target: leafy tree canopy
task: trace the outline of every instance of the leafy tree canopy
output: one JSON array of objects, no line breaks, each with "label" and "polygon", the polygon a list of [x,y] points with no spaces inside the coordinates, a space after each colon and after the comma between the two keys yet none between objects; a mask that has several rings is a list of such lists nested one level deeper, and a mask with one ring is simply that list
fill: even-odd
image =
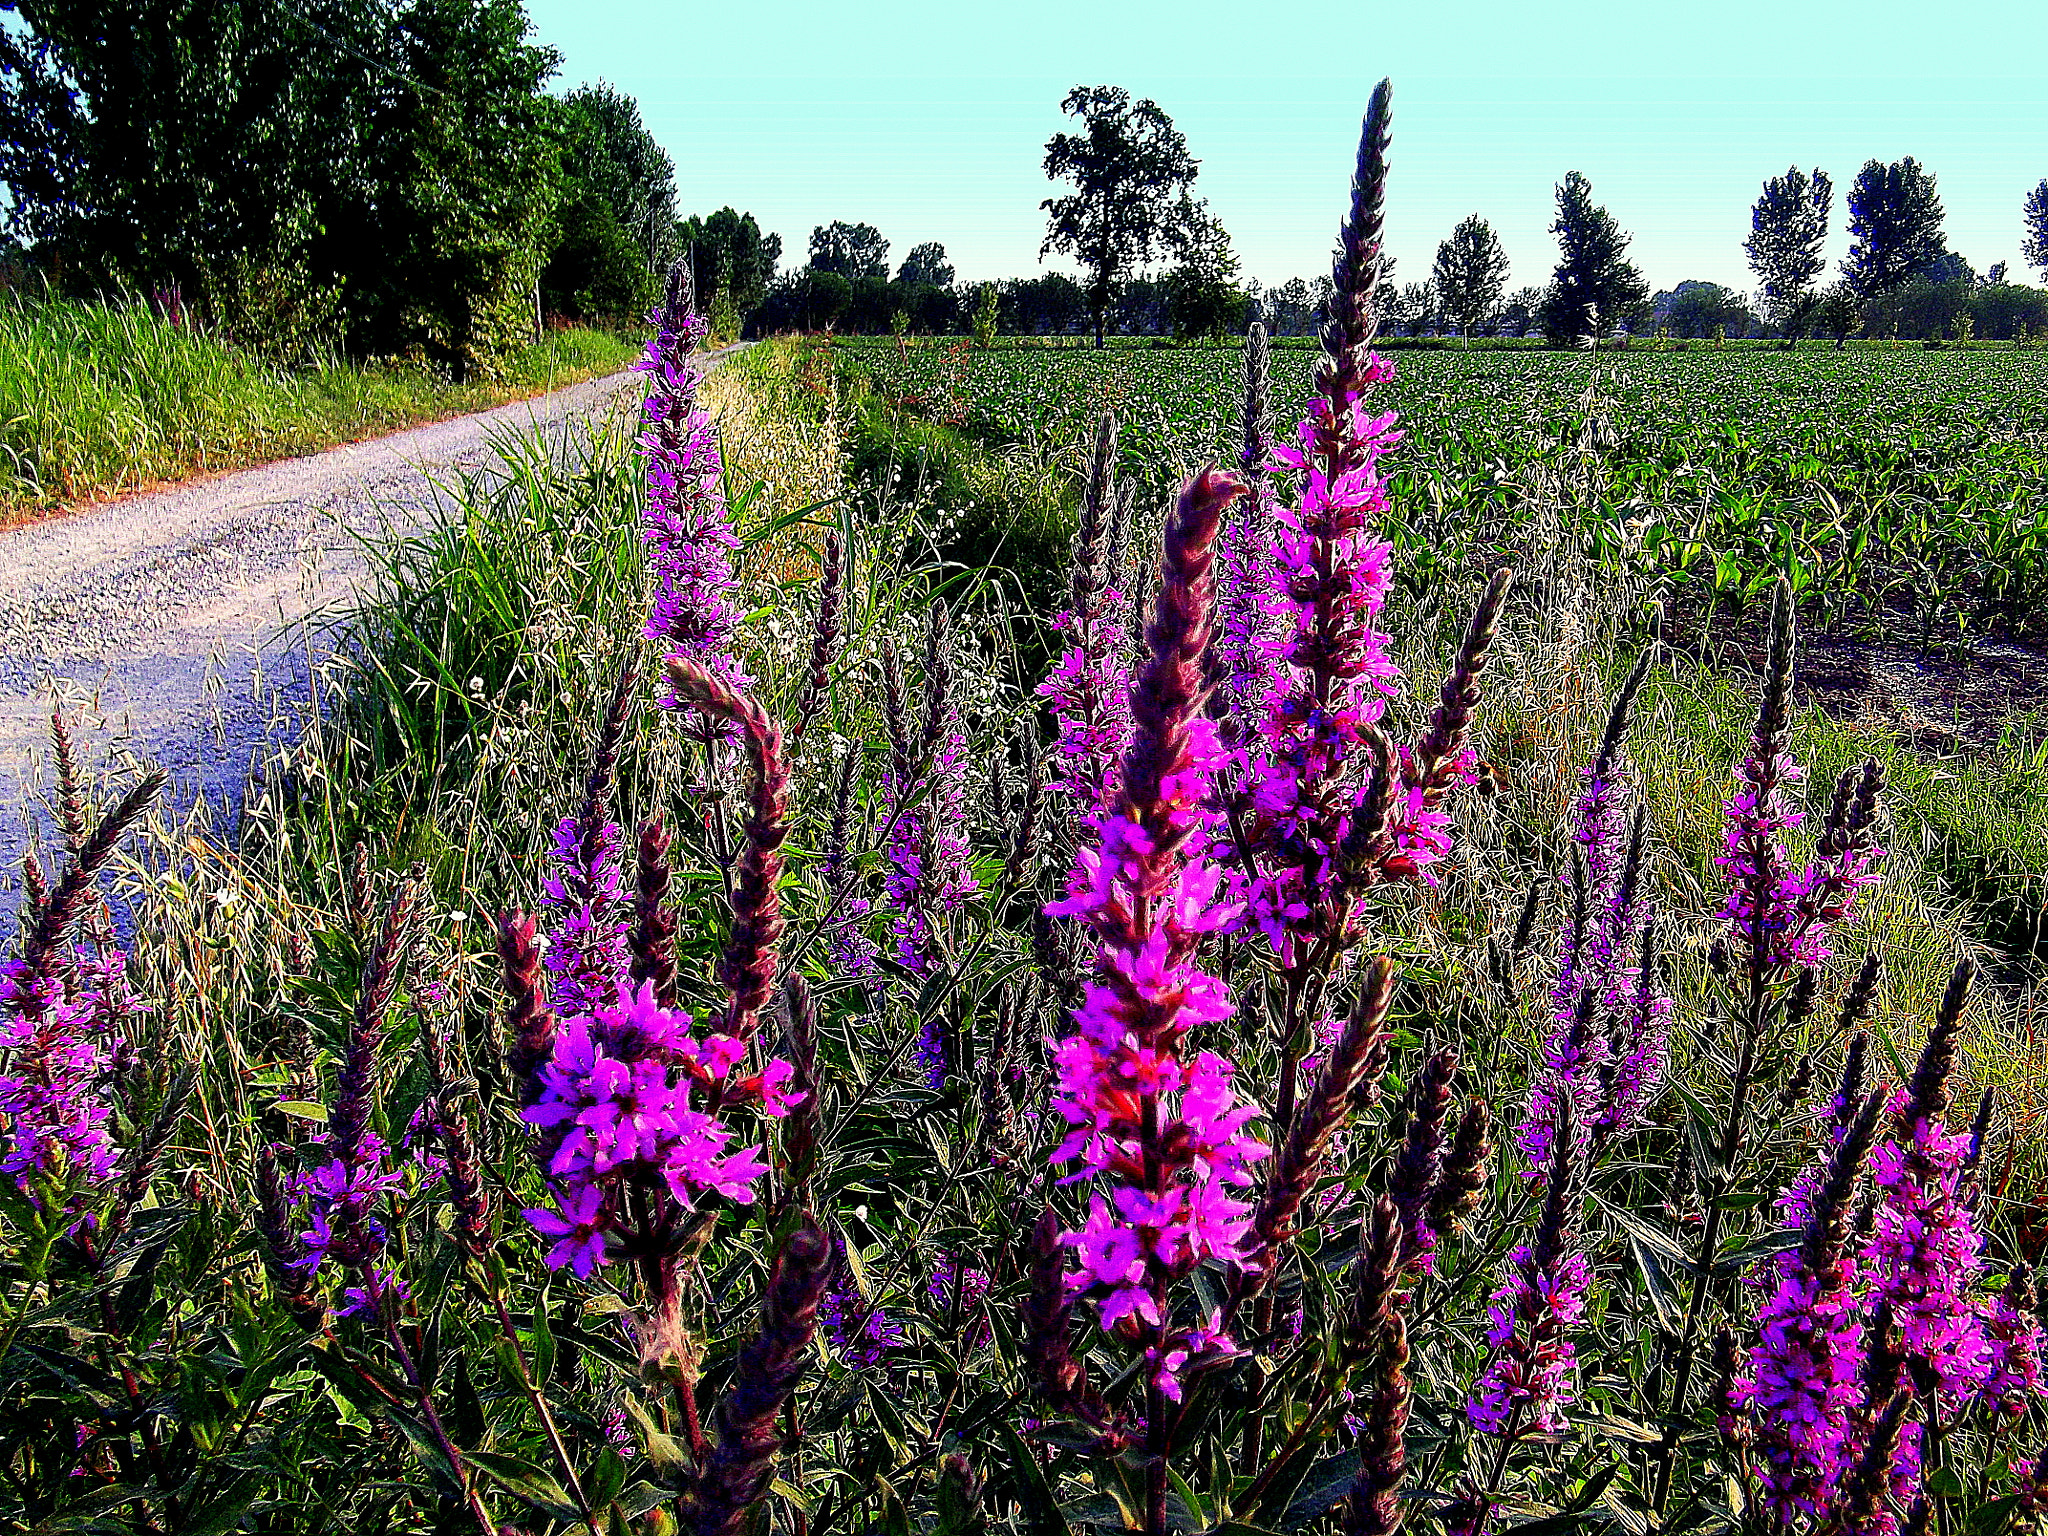
[{"label": "leafy tree canopy", "polygon": [[1873,159],[1864,164],[1848,194],[1849,227],[1855,241],[1841,270],[1858,298],[1868,300],[1905,285],[1917,277],[1932,277],[1947,252],[1941,205],[1934,176],[1910,156],[1888,165]]},{"label": "leafy tree canopy", "polygon": [[2048,280],[2048,178],[2044,178],[2028,195],[2023,205],[2023,219],[2024,233],[2022,252],[2023,258],[2042,272],[2044,280]]},{"label": "leafy tree canopy", "polygon": [[944,245],[934,240],[915,245],[907,255],[898,270],[897,281],[905,284],[947,286],[954,281],[955,269],[948,259]]},{"label": "leafy tree canopy", "polygon": [[1649,307],[1649,293],[1639,271],[1625,256],[1631,238],[1606,209],[1593,203],[1591,184],[1583,174],[1573,170],[1556,189],[1558,213],[1550,231],[1558,237],[1560,256],[1542,314],[1546,333],[1554,343],[1566,343],[1590,334],[1601,334],[1615,326],[1639,323]]},{"label": "leafy tree canopy", "polygon": [[1043,201],[1049,225],[1040,256],[1055,252],[1072,255],[1086,271],[1088,299],[1098,346],[1103,344],[1107,310],[1120,279],[1161,255],[1184,255],[1198,237],[1202,205],[1190,195],[1199,167],[1169,116],[1151,99],[1132,100],[1128,92],[1114,86],[1074,87],[1061,104],[1064,113],[1079,120],[1082,132],[1056,134],[1047,144],[1043,170],[1050,180],[1069,182],[1073,192]]},{"label": "leafy tree canopy", "polygon": [[815,227],[809,241],[809,265],[821,272],[834,273],[851,280],[866,278],[887,280],[889,241],[874,227],[865,223],[850,224],[835,220],[831,224]]},{"label": "leafy tree canopy", "polygon": [[1484,218],[1475,213],[1461,221],[1438,247],[1431,278],[1446,318],[1465,337],[1492,317],[1500,303],[1509,271],[1509,261],[1496,234]]},{"label": "leafy tree canopy", "polygon": [[1832,202],[1832,184],[1826,173],[1816,168],[1809,176],[1794,165],[1781,177],[1768,178],[1752,212],[1752,231],[1745,244],[1751,267],[1760,281],[1759,297],[1767,320],[1783,327],[1811,308],[1814,285],[1826,266],[1822,254]]}]

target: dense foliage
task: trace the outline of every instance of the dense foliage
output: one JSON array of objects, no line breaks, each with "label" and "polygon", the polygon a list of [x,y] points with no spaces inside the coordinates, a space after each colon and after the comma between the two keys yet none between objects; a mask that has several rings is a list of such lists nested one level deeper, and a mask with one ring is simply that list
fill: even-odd
[{"label": "dense foliage", "polygon": [[576,319],[644,315],[677,242],[672,169],[630,100],[608,86],[583,87],[558,100],[542,93],[559,60],[534,42],[519,0],[325,0],[284,8],[251,0],[117,0],[80,6],[26,0],[17,24],[0,30],[0,180],[8,189],[7,227],[35,267],[62,290],[86,297],[148,295],[284,362],[305,363],[339,347],[354,356],[415,357],[458,380],[499,371],[517,348],[535,341],[543,306]]}]

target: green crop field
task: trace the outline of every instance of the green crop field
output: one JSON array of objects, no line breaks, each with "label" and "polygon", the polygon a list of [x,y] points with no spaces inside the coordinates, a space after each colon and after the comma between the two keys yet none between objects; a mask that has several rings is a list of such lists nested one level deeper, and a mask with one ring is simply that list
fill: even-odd
[{"label": "green crop field", "polygon": [[[1785,574],[1818,619],[1859,627],[1908,620],[1930,635],[1965,629],[2038,632],[2048,621],[2048,350],[1816,349],[1791,351],[1739,348],[1585,354],[1536,350],[1402,351],[1380,401],[1400,414],[1408,436],[1391,463],[1396,536],[1408,568],[1426,580],[1434,562],[1511,555],[1527,536],[1530,510],[1567,491],[1590,551],[1604,562],[1668,577],[1682,591],[1727,607]],[[1016,347],[984,351],[938,341],[908,348],[858,341],[835,344],[842,369],[864,376],[881,395],[983,441],[1077,445],[1101,410],[1118,412],[1125,470],[1164,484],[1209,457],[1234,458],[1241,433],[1241,349],[1230,347],[1086,350]],[[1297,418],[1315,353],[1282,345],[1273,350],[1274,421]]]}]

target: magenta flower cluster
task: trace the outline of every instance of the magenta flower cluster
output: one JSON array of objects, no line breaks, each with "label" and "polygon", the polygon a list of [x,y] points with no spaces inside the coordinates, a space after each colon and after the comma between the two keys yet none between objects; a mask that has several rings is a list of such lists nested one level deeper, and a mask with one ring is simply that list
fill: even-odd
[{"label": "magenta flower cluster", "polygon": [[1574,810],[1572,837],[1584,879],[1561,937],[1557,977],[1551,993],[1552,1022],[1532,1084],[1529,1111],[1518,1132],[1527,1177],[1540,1183],[1550,1163],[1556,1130],[1567,1110],[1583,1154],[1594,1142],[1638,1127],[1665,1074],[1671,1004],[1654,966],[1644,968],[1642,941],[1652,917],[1641,883],[1642,845],[1639,826],[1632,830],[1623,813],[1617,751],[1604,747],[1598,760],[1585,770],[1585,784]]},{"label": "magenta flower cluster", "polygon": [[[1401,681],[1378,621],[1391,579],[1391,545],[1376,534],[1389,500],[1379,460],[1402,440],[1392,413],[1372,416],[1354,393],[1334,410],[1322,400],[1296,427],[1296,443],[1277,445],[1275,471],[1298,474],[1298,505],[1273,509],[1276,540],[1270,553],[1269,630],[1260,637],[1264,677],[1256,703],[1257,727],[1232,764],[1244,790],[1243,846],[1232,850],[1233,899],[1242,905],[1241,927],[1263,933],[1285,967],[1297,965],[1304,941],[1341,938],[1366,887],[1379,880],[1434,879],[1429,869],[1450,851],[1449,816],[1436,806],[1444,785],[1426,781],[1409,750],[1386,745],[1378,726]],[[1383,752],[1389,802],[1373,848],[1357,846],[1358,818],[1370,799]],[[1390,379],[1393,365],[1374,355],[1361,371],[1361,389]],[[1447,771],[1469,777],[1469,753]],[[1254,565],[1237,580],[1257,584],[1263,576]]]},{"label": "magenta flower cluster", "polygon": [[1581,1321],[1593,1276],[1585,1256],[1572,1251],[1543,1256],[1530,1244],[1522,1244],[1509,1255],[1509,1279],[1494,1295],[1489,1314],[1490,1363],[1475,1385],[1467,1406],[1467,1418],[1476,1431],[1494,1437],[1515,1438],[1528,1434],[1556,1435],[1567,1428],[1563,1410],[1572,1402],[1575,1347],[1566,1332]]},{"label": "magenta flower cluster", "polygon": [[1096,1299],[1101,1326],[1145,1345],[1152,1388],[1176,1400],[1189,1363],[1230,1353],[1234,1344],[1215,1324],[1175,1332],[1168,1302],[1169,1287],[1204,1261],[1250,1265],[1251,1208],[1232,1192],[1251,1183],[1250,1167],[1269,1150],[1244,1130],[1255,1108],[1237,1100],[1230,1061],[1212,1052],[1186,1050],[1189,1032],[1231,1016],[1229,990],[1198,964],[1197,948],[1236,917],[1209,849],[1213,778],[1223,757],[1213,722],[1200,716],[1200,662],[1208,615],[1212,520],[1191,549],[1186,525],[1212,518],[1236,493],[1235,482],[1207,474],[1188,486],[1167,538],[1168,560],[1148,657],[1132,690],[1133,738],[1113,805],[1092,818],[1064,899],[1046,910],[1081,921],[1096,940],[1094,974],[1074,1015],[1076,1031],[1056,1046],[1054,1110],[1069,1127],[1053,1161],[1079,1165],[1066,1181],[1095,1180],[1084,1225],[1064,1237],[1079,1262],[1068,1284]]},{"label": "magenta flower cluster", "polygon": [[748,1052],[744,1043],[722,1034],[692,1035],[690,1015],[659,1006],[650,983],[636,989],[621,981],[613,1005],[561,1021],[540,1076],[540,1097],[523,1115],[544,1133],[546,1171],[556,1193],[556,1208],[525,1211],[535,1228],[554,1241],[546,1262],[585,1277],[611,1257],[606,1240],[620,1218],[624,1185],[664,1189],[677,1207],[689,1209],[706,1193],[747,1204],[766,1165],[758,1147],[731,1148],[735,1133],[716,1113],[718,1106],[755,1101],[771,1116],[783,1115],[802,1097],[789,1090],[794,1068],[778,1059],[756,1077],[735,1077]]},{"label": "magenta flower cluster", "polygon": [[1726,805],[1728,821],[1724,852],[1716,856],[1731,890],[1722,914],[1735,934],[1768,971],[1791,965],[1816,966],[1832,953],[1827,941],[1830,930],[1850,916],[1857,894],[1881,879],[1875,868],[1886,850],[1854,839],[1843,845],[1825,835],[1815,859],[1795,869],[1782,836],[1802,823],[1805,813],[1791,809],[1786,788],[1804,780],[1804,769],[1762,733],[1737,771],[1738,792]]},{"label": "magenta flower cluster", "polygon": [[883,888],[889,907],[897,960],[913,977],[928,978],[940,962],[938,925],[978,891],[967,833],[965,734],[956,704],[946,703],[925,774],[901,783],[894,768],[884,773],[885,805],[888,813]]},{"label": "magenta flower cluster", "polygon": [[[1868,1235],[1817,1272],[1802,1248],[1779,1256],[1772,1290],[1757,1312],[1757,1336],[1735,1385],[1733,1404],[1752,1420],[1764,1501],[1779,1516],[1820,1526],[1843,1515],[1852,1476],[1863,1459],[1884,1400],[1896,1386],[1927,1383],[1935,1411],[1948,1415],[1970,1407],[2007,1420],[2048,1395],[2041,1376],[2042,1333],[2038,1319],[2017,1309],[2002,1292],[1981,1292],[1984,1259],[1966,1168],[1971,1137],[1947,1132],[1939,1115],[1911,1114],[1903,1094],[1892,1100],[1892,1133],[1878,1140],[1869,1158],[1876,1199]],[[1903,1509],[1920,1489],[1921,1425],[1908,1423],[1901,1432],[1888,1469],[1889,1498]],[[1780,1200],[1788,1223],[1806,1222],[1821,1174],[1809,1171]],[[1880,1346],[1893,1356],[1888,1382],[1872,1366]],[[1875,1329],[1887,1319],[1897,1334],[1881,1343]],[[1879,1512],[1882,1532],[1898,1529],[1892,1513]]]},{"label": "magenta flower cluster", "polygon": [[385,1295],[405,1295],[402,1279],[382,1259],[388,1232],[379,1206],[382,1196],[403,1186],[403,1172],[392,1166],[386,1145],[379,1136],[366,1131],[353,1148],[334,1148],[324,1136],[313,1143],[327,1155],[291,1179],[287,1190],[295,1213],[308,1224],[298,1235],[304,1252],[293,1264],[315,1275],[329,1258],[358,1284],[346,1287],[342,1317],[376,1309]]},{"label": "magenta flower cluster", "polygon": [[1037,689],[1055,716],[1056,731],[1049,778],[1086,814],[1103,812],[1112,802],[1132,724],[1129,709],[1131,662],[1129,643],[1131,603],[1115,575],[1086,585],[1054,619],[1054,628],[1065,644],[1051,671]]},{"label": "magenta flower cluster", "polygon": [[611,821],[589,826],[573,815],[558,824],[551,858],[556,867],[543,883],[544,902],[553,914],[544,961],[552,977],[551,1002],[558,1015],[586,1013],[613,1000],[618,978],[628,970],[628,920],[624,909],[619,862],[620,828]]},{"label": "magenta flower cluster", "polygon": [[650,318],[657,329],[636,369],[649,377],[638,447],[645,463],[646,496],[642,529],[656,586],[646,633],[671,656],[689,660],[739,690],[750,684],[734,650],[734,634],[742,616],[735,596],[733,557],[740,545],[721,486],[723,467],[716,432],[697,398],[705,370],[699,354],[709,323],[689,307],[678,284],[665,307]]},{"label": "magenta flower cluster", "polygon": [[623,1238],[623,1187],[636,1184],[688,1209],[706,1192],[745,1204],[765,1166],[758,1147],[731,1148],[735,1132],[719,1118],[721,1110],[751,1103],[778,1117],[802,1098],[789,1089],[795,1070],[786,1060],[771,1060],[759,1074],[744,1074],[748,1044],[725,1034],[694,1035],[691,1015],[659,1006],[650,983],[633,986],[617,860],[618,827],[569,817],[558,827],[554,857],[559,870],[545,884],[545,900],[553,915],[546,951],[559,1021],[538,1075],[538,1096],[523,1117],[542,1131],[545,1165],[556,1207],[526,1210],[528,1222],[552,1242],[547,1263],[586,1276],[613,1256],[607,1242]]},{"label": "magenta flower cluster", "polygon": [[0,972],[0,1049],[7,1053],[11,1069],[0,1075],[0,1113],[8,1118],[0,1134],[0,1172],[25,1187],[34,1179],[75,1174],[88,1183],[101,1183],[115,1172],[119,1156],[109,1130],[108,1084],[125,1044],[120,1021],[140,1009],[127,990],[124,957],[114,951],[96,959],[80,951],[60,974],[31,979],[21,961],[10,961]]}]

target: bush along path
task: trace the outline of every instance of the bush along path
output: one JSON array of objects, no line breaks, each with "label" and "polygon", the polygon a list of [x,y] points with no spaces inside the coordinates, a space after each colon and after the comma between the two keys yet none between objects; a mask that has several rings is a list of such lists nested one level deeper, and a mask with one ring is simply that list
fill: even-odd
[{"label": "bush along path", "polygon": [[629,373],[620,373],[487,411],[104,505],[78,515],[0,532],[0,800],[14,808],[0,823],[0,866],[16,879],[35,813],[28,799],[56,703],[108,722],[112,742],[168,770],[176,793],[222,809],[238,805],[252,762],[276,733],[287,731],[328,643],[317,616],[345,603],[366,568],[369,543],[414,531],[451,504],[440,479],[488,469],[496,444],[528,431],[558,456],[582,424],[605,421],[614,402],[632,398]]}]

